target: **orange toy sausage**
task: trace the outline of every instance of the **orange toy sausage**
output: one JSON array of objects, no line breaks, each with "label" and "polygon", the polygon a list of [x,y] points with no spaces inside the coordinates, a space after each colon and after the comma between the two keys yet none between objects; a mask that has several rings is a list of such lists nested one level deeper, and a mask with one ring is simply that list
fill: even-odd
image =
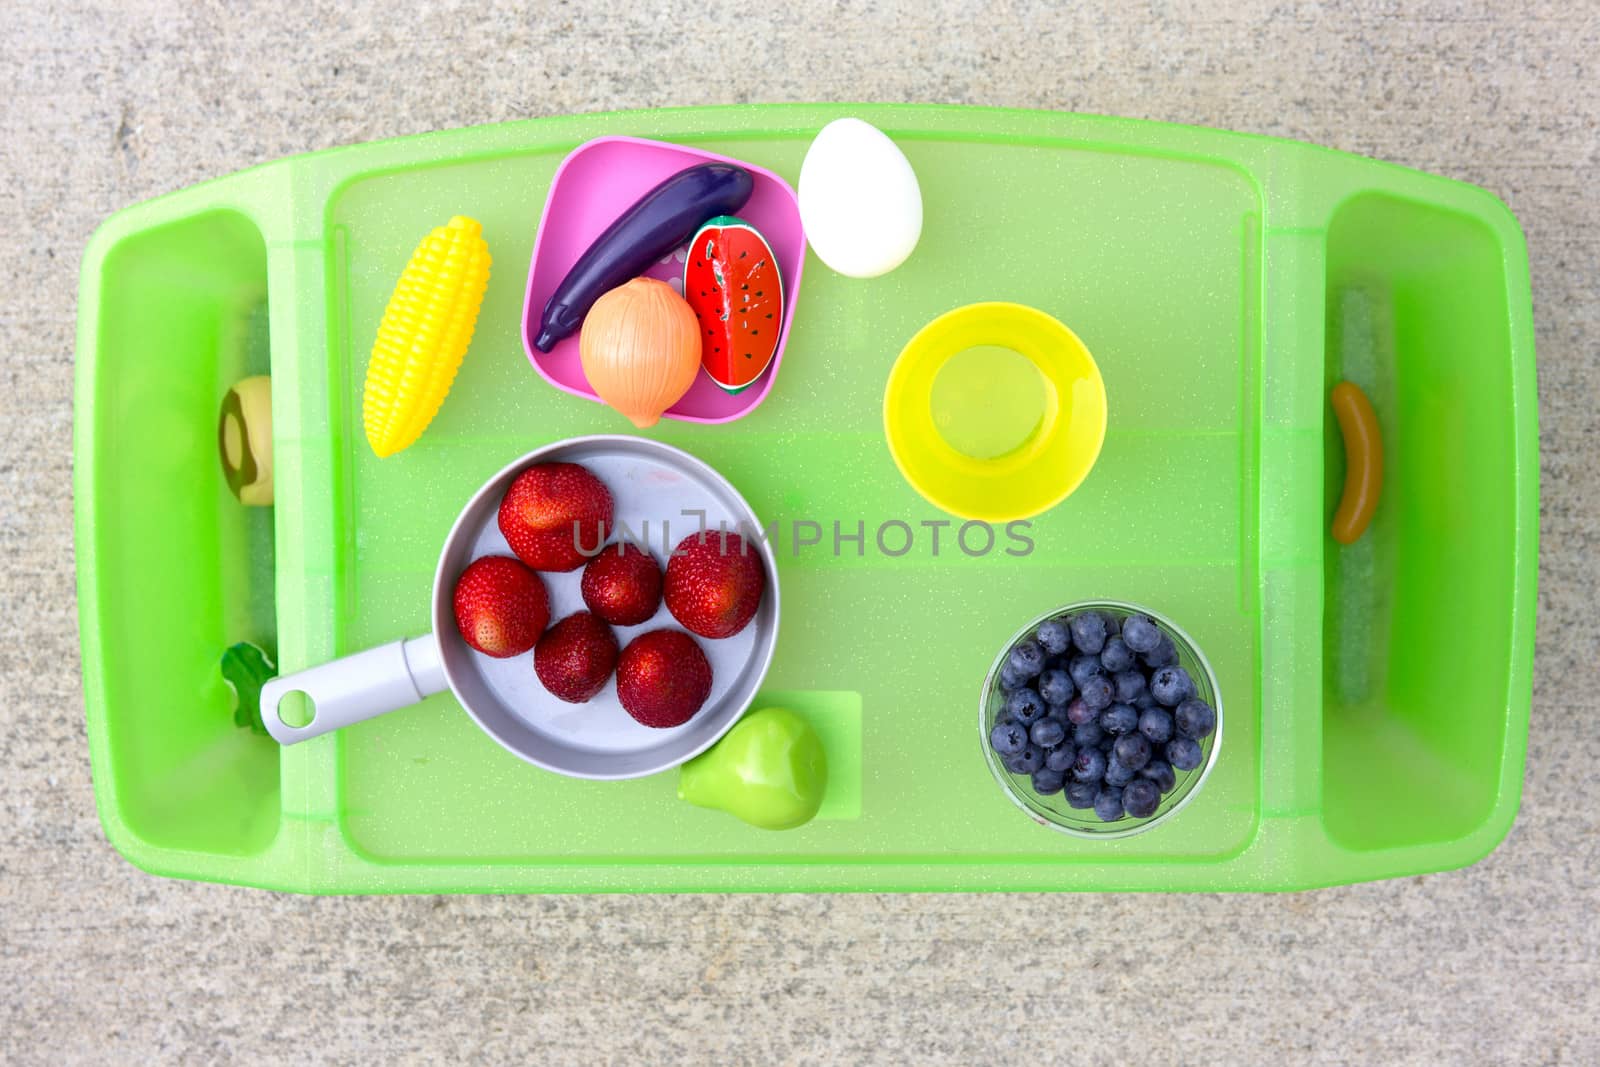
[{"label": "orange toy sausage", "polygon": [[1333,387],[1331,402],[1341,430],[1347,461],[1346,476],[1341,499],[1333,519],[1331,530],[1333,537],[1342,544],[1351,544],[1365,532],[1377,507],[1383,483],[1383,448],[1378,422],[1370,402],[1362,390],[1351,382],[1345,381]]}]

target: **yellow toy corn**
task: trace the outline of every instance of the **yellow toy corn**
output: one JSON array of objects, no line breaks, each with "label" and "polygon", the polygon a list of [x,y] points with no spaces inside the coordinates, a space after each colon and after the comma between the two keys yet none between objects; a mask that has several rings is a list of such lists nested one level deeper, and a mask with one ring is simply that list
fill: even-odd
[{"label": "yellow toy corn", "polygon": [[478,221],[454,215],[447,225],[434,229],[416,249],[401,276],[387,306],[372,351],[364,389],[363,420],[368,441],[378,457],[390,456],[415,442],[441,407],[471,340],[489,276],[491,258]]}]

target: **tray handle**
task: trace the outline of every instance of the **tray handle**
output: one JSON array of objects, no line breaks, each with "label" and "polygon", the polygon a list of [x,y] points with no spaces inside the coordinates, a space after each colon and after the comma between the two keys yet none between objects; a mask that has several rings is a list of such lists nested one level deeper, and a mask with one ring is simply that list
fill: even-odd
[{"label": "tray handle", "polygon": [[[396,641],[269,681],[262,689],[260,702],[262,720],[272,737],[284,746],[294,744],[415,703],[447,688],[438,644],[432,634]],[[311,705],[312,717],[305,725],[295,726],[284,721],[279,711],[282,699],[292,693],[302,693]]]}]

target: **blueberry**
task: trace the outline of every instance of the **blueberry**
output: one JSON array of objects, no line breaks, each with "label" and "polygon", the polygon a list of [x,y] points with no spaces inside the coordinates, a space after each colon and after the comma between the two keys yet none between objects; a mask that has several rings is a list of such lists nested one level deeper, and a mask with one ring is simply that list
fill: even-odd
[{"label": "blueberry", "polygon": [[1102,712],[1099,719],[1099,725],[1104,732],[1116,736],[1132,733],[1138,729],[1139,713],[1127,704],[1113,704]]},{"label": "blueberry", "polygon": [[1028,743],[1028,729],[1013,721],[1008,720],[997,724],[990,733],[990,743],[995,752],[1003,757],[1013,756],[1021,752]]},{"label": "blueberry", "polygon": [[1066,720],[1076,726],[1096,721],[1098,714],[1098,710],[1089,707],[1080,697],[1071,700],[1066,706],[1065,713]]},{"label": "blueberry", "polygon": [[1071,769],[1076,757],[1076,749],[1072,744],[1064,742],[1045,750],[1045,767],[1050,770],[1057,771],[1065,773]]},{"label": "blueberry", "polygon": [[1117,703],[1132,704],[1142,695],[1148,691],[1146,676],[1137,670],[1128,670],[1113,675],[1116,699]]},{"label": "blueberry", "polygon": [[1112,704],[1115,696],[1114,688],[1110,680],[1103,675],[1096,675],[1088,680],[1080,689],[1081,698],[1091,708],[1105,708]]},{"label": "blueberry", "polygon": [[1064,784],[1064,776],[1061,772],[1044,768],[1032,773],[1032,786],[1035,792],[1042,796],[1050,795],[1061,791]]},{"label": "blueberry", "polygon": [[1173,715],[1178,733],[1182,736],[1198,740],[1207,736],[1215,729],[1216,717],[1214,709],[1204,701],[1194,696],[1180,703]]},{"label": "blueberry", "polygon": [[1074,781],[1067,784],[1065,790],[1066,800],[1070,807],[1080,810],[1092,808],[1101,785],[1097,782],[1086,782]]},{"label": "blueberry", "polygon": [[1149,692],[1147,687],[1132,703],[1135,708],[1142,711],[1150,708],[1159,706],[1153,695],[1152,696]]},{"label": "blueberry", "polygon": [[1006,713],[1020,724],[1029,727],[1045,715],[1045,704],[1036,691],[1030,688],[1016,689],[1008,694],[1005,706]]},{"label": "blueberry", "polygon": [[1072,659],[1069,663],[1068,669],[1071,680],[1081,689],[1091,678],[1103,675],[1104,670],[1097,656],[1087,655],[1081,655]]},{"label": "blueberry", "polygon": [[1040,676],[1037,688],[1040,696],[1049,704],[1066,704],[1074,696],[1074,685],[1067,672],[1059,669],[1050,669],[1044,671]]},{"label": "blueberry", "polygon": [[1114,674],[1129,670],[1134,666],[1135,656],[1119,635],[1108,638],[1099,656],[1102,667],[1109,673]]},{"label": "blueberry", "polygon": [[1142,654],[1142,658],[1147,666],[1153,669],[1175,664],[1177,660],[1176,647],[1168,634],[1162,633],[1156,648],[1152,651]]},{"label": "blueberry", "polygon": [[1097,655],[1102,651],[1107,637],[1106,617],[1097,611],[1085,611],[1072,616],[1069,621],[1073,644],[1083,653]]},{"label": "blueberry", "polygon": [[1152,752],[1151,742],[1141,733],[1133,732],[1120,736],[1114,745],[1113,752],[1117,760],[1133,771],[1139,771],[1149,762]]},{"label": "blueberry", "polygon": [[1180,736],[1167,743],[1165,750],[1167,761],[1175,770],[1186,771],[1193,770],[1201,764],[1203,756],[1200,745],[1196,740]]},{"label": "blueberry", "polygon": [[1017,672],[1031,678],[1037,676],[1043,668],[1045,659],[1044,651],[1037,642],[1031,639],[1024,639],[1013,648],[1007,662]]},{"label": "blueberry", "polygon": [[1137,772],[1116,758],[1114,753],[1107,763],[1104,779],[1107,786],[1118,787],[1125,786],[1136,777]]},{"label": "blueberry", "polygon": [[1067,652],[1071,641],[1070,629],[1062,619],[1052,619],[1040,624],[1036,633],[1036,639],[1046,652],[1057,657]]},{"label": "blueberry", "polygon": [[1152,743],[1157,745],[1164,744],[1172,738],[1174,729],[1173,716],[1160,707],[1150,707],[1140,714],[1138,725],[1139,732]]},{"label": "blueberry", "polygon": [[1102,739],[1103,733],[1096,719],[1075,726],[1073,734],[1073,743],[1080,749],[1095,747]]},{"label": "blueberry", "polygon": [[999,675],[999,685],[1004,690],[1012,690],[1027,684],[1030,677],[1015,669],[1008,659],[1002,666]]},{"label": "blueberry", "polygon": [[1122,803],[1128,815],[1135,818],[1146,818],[1154,814],[1160,802],[1160,791],[1155,783],[1148,779],[1138,778],[1128,784],[1124,789],[1122,795]]},{"label": "blueberry", "polygon": [[1178,705],[1196,694],[1194,684],[1186,670],[1178,666],[1166,666],[1155,671],[1151,676],[1149,684],[1150,691],[1159,703],[1170,707]]},{"label": "blueberry", "polygon": [[1059,744],[1065,739],[1066,733],[1065,729],[1059,721],[1049,718],[1043,718],[1032,724],[1029,735],[1033,744],[1043,749],[1049,749]]},{"label": "blueberry", "polygon": [[1043,767],[1044,756],[1042,750],[1030,743],[1018,754],[1009,758],[1006,766],[1015,773],[1030,775]]},{"label": "blueberry", "polygon": [[1119,636],[1121,631],[1121,622],[1118,616],[1111,614],[1105,614],[1103,617],[1105,621],[1107,637]]},{"label": "blueberry", "polygon": [[1155,783],[1162,794],[1169,792],[1175,787],[1176,781],[1175,774],[1170,764],[1164,760],[1152,759],[1139,773],[1140,777],[1147,779]]},{"label": "blueberry", "polygon": [[1093,807],[1096,814],[1103,822],[1114,822],[1120,820],[1124,815],[1123,792],[1121,788],[1109,787],[1098,792],[1093,803]]},{"label": "blueberry", "polygon": [[1079,748],[1071,774],[1076,782],[1097,782],[1104,778],[1107,762],[1104,755],[1095,748]]},{"label": "blueberry", "polygon": [[1129,649],[1140,654],[1148,653],[1157,648],[1163,635],[1157,626],[1148,616],[1141,614],[1134,614],[1127,617],[1122,624],[1121,636]]}]

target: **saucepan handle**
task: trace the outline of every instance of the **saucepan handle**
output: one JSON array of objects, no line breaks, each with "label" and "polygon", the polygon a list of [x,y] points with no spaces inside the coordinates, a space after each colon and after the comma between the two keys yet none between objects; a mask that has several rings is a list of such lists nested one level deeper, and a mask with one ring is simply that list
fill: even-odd
[{"label": "saucepan handle", "polygon": [[[268,732],[283,745],[294,744],[415,703],[447,688],[437,640],[431,635],[397,641],[267,682],[261,693],[261,715]],[[281,718],[279,704],[287,694],[303,693],[310,703],[313,718],[303,726],[292,726]]]}]

